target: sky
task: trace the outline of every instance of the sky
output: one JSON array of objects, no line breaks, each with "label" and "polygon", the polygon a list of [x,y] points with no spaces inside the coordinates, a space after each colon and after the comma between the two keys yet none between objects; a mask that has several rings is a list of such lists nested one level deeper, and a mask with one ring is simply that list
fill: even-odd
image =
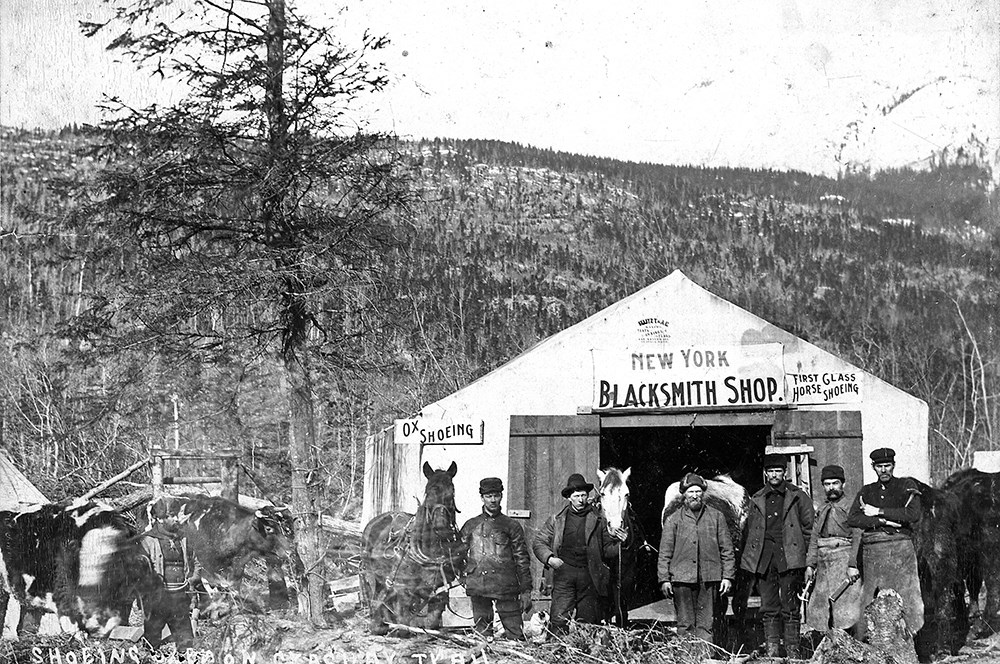
[{"label": "sky", "polygon": [[[353,0],[330,12],[331,0],[298,0],[299,11],[320,21],[334,21],[349,44],[367,28],[392,40],[383,55],[392,79],[388,91],[357,110],[359,123],[406,137],[494,138],[579,153],[649,162],[787,168],[834,174],[844,162],[880,167],[918,163],[936,150],[963,143],[974,133],[995,159],[1000,143],[1000,4],[990,0],[845,0],[835,3],[797,0],[662,0],[544,2],[515,0]],[[0,7],[0,125],[51,127],[97,120],[94,106],[102,91],[141,99],[164,93],[162,86],[111,60],[99,43],[79,35],[76,20],[101,16],[100,0],[4,0]]]}]

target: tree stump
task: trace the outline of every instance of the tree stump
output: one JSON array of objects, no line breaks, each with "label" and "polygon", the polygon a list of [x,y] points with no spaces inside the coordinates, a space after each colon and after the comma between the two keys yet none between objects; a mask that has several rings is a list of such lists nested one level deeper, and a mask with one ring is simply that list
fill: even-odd
[{"label": "tree stump", "polygon": [[892,589],[881,592],[864,610],[869,643],[861,643],[839,628],[830,630],[816,649],[810,663],[815,664],[918,664],[912,636],[905,625],[902,598]]}]

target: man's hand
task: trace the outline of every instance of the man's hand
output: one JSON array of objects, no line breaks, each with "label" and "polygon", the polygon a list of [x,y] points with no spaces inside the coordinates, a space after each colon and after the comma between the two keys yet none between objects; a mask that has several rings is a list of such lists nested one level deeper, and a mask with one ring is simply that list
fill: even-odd
[{"label": "man's hand", "polygon": [[564,562],[561,558],[553,555],[548,560],[548,565],[554,569],[558,569],[563,566]]},{"label": "man's hand", "polygon": [[847,572],[848,579],[853,582],[857,580],[860,576],[860,572],[858,568],[852,567],[848,567]]},{"label": "man's hand", "polygon": [[881,515],[881,509],[877,507],[870,505],[866,504],[863,499],[863,498],[859,499],[860,505],[865,516],[872,517],[877,517]]},{"label": "man's hand", "polygon": [[530,612],[532,608],[532,594],[530,590],[528,590],[521,593],[520,599],[521,603],[521,611],[524,615]]},{"label": "man's hand", "polygon": [[622,542],[623,542],[627,539],[628,535],[627,531],[622,528],[609,528],[609,531],[612,536]]},{"label": "man's hand", "polygon": [[811,565],[806,567],[804,583],[807,585],[812,581],[816,574],[815,570]]},{"label": "man's hand", "polygon": [[728,579],[723,579],[720,583],[719,589],[720,595],[725,595],[731,590],[732,586],[732,581]]},{"label": "man's hand", "polygon": [[665,597],[669,599],[673,597],[672,586],[670,582],[665,582],[661,584],[661,590]]}]

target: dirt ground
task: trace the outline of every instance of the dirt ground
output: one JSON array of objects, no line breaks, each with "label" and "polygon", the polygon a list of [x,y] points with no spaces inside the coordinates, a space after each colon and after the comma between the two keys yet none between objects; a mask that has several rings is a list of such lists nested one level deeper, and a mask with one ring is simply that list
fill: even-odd
[{"label": "dirt ground", "polygon": [[[202,622],[196,650],[178,653],[170,644],[156,651],[128,641],[80,641],[69,635],[46,636],[0,642],[0,661],[4,664],[388,664],[521,664],[525,662],[615,664],[702,664],[710,653],[704,645],[680,640],[662,625],[624,631],[616,628],[582,625],[560,640],[518,643],[502,640],[486,642],[471,635],[468,630],[452,629],[433,634],[393,636],[372,636],[368,630],[366,616],[360,613],[330,617],[328,628],[311,628],[297,621],[291,611],[262,615],[225,618],[213,623]],[[969,642],[958,655],[936,660],[942,664],[976,663],[1000,664],[1000,634]],[[774,660],[751,653],[733,654],[714,649],[715,661],[784,663],[789,660]]]}]

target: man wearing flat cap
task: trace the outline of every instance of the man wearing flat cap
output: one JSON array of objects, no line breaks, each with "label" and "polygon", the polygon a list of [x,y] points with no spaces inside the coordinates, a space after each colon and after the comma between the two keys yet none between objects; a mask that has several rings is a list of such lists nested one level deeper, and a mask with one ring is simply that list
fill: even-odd
[{"label": "man wearing flat cap", "polygon": [[767,646],[767,654],[771,657],[780,657],[783,643],[786,657],[797,658],[799,654],[800,634],[800,620],[799,597],[804,581],[807,549],[813,526],[814,510],[811,498],[799,488],[785,479],[787,458],[780,454],[766,454],[763,459],[765,486],[752,496],[748,518],[746,546],[741,558],[741,568],[755,575],[761,598],[761,611]]},{"label": "man wearing flat cap", "polygon": [[494,602],[507,639],[524,640],[522,614],[530,611],[532,586],[529,555],[522,525],[501,512],[503,485],[499,478],[491,477],[481,480],[479,489],[483,506],[482,514],[468,520],[463,526],[460,534],[468,550],[464,584],[472,605],[475,632],[490,639],[493,635]]},{"label": "man wearing flat cap", "polygon": [[580,622],[597,623],[602,619],[601,607],[606,605],[609,591],[610,569],[607,562],[619,556],[619,543],[626,538],[624,532],[609,534],[607,523],[602,514],[589,503],[589,495],[594,486],[581,475],[573,473],[560,494],[569,502],[561,511],[549,518],[535,536],[532,547],[534,555],[545,566],[546,572],[552,569],[552,601],[550,609],[550,628],[553,633],[566,633],[571,613],[576,610],[575,619]]},{"label": "man wearing flat cap", "polygon": [[735,556],[728,525],[722,513],[704,503],[704,493],[708,487],[704,479],[696,473],[687,473],[681,481],[679,488],[683,497],[683,505],[671,513],[664,522],[658,556],[658,575],[662,591],[667,598],[673,597],[678,634],[687,634],[707,642],[712,642],[715,598],[730,591],[735,574]]},{"label": "man wearing flat cap", "polygon": [[846,478],[844,469],[838,465],[827,465],[822,468],[820,478],[827,499],[817,512],[806,558],[806,583],[815,582],[806,611],[806,622],[812,629],[825,632],[829,628],[830,612],[828,598],[836,593],[846,581],[852,583],[835,603],[833,610],[833,627],[846,630],[852,628],[860,618],[860,585],[855,582],[860,578],[859,555],[861,540],[861,530],[847,526],[849,503],[844,494]]},{"label": "man wearing flat cap", "polygon": [[[893,589],[902,597],[906,627],[914,634],[923,626],[923,603],[921,597],[912,531],[922,515],[920,492],[913,478],[894,478],[895,452],[890,448],[878,448],[869,455],[878,481],[864,486],[855,498],[849,513],[848,526],[862,529],[862,575],[861,606],[866,606],[874,597],[876,589]],[[859,621],[858,639],[864,635],[864,621]]]}]

